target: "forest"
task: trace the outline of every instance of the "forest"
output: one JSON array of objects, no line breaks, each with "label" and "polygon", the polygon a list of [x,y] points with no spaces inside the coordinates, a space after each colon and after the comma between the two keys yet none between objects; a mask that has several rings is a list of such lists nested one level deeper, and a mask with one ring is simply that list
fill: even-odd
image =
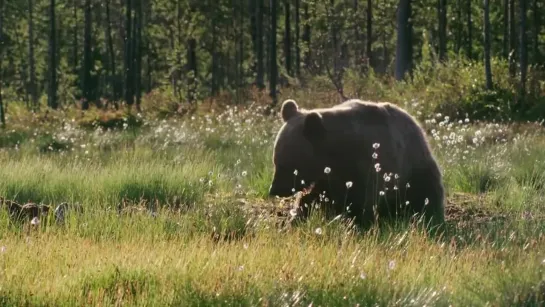
[{"label": "forest", "polygon": [[[32,110],[48,107],[54,109],[75,106],[85,111],[91,106],[103,108],[109,105],[119,108],[120,104],[140,109],[142,97],[156,91],[166,92],[174,103],[188,106],[227,93],[237,103],[243,102],[252,88],[267,92],[272,105],[277,104],[279,89],[291,86],[311,86],[313,80],[322,77],[345,99],[359,94],[367,89],[345,89],[348,78],[359,84],[373,77],[384,83],[391,79],[410,82],[416,70],[440,70],[437,66],[458,63],[482,66],[482,84],[473,92],[488,100],[512,100],[515,113],[532,110],[543,94],[542,76],[545,53],[541,17],[545,5],[538,0],[528,1],[503,0],[494,2],[465,0],[379,1],[340,0],[320,1],[291,0],[174,1],[148,0],[136,1],[94,0],[52,1],[39,0],[17,1],[2,0],[1,5],[0,39],[2,100],[4,104],[19,103]],[[504,76],[505,71],[496,65],[508,65],[509,76]],[[463,80],[444,80],[446,84]]]},{"label": "forest", "polygon": [[[0,306],[173,306],[542,306],[545,302],[545,128],[545,1],[539,0],[139,0],[0,0]],[[276,136],[284,122],[279,108],[289,98],[305,109],[330,107],[352,98],[398,105],[415,118],[422,127],[443,178],[445,222],[441,232],[431,232],[416,220],[399,220],[358,227],[344,214],[332,216],[325,213],[334,204],[327,196],[314,205],[309,217],[301,220],[296,207],[300,194],[282,198],[269,195],[275,169],[273,155]],[[376,166],[369,175],[392,185],[376,186],[377,200],[398,190],[397,177]],[[367,159],[384,159],[382,151],[391,140],[383,137]],[[342,193],[359,191],[352,181],[342,182]],[[292,184],[303,183],[295,170]]]}]

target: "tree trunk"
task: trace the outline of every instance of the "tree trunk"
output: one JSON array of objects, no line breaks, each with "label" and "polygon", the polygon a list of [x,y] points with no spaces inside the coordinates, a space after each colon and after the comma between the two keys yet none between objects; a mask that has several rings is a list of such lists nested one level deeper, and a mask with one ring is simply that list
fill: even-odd
[{"label": "tree trunk", "polygon": [[37,111],[38,107],[38,98],[36,86],[35,60],[34,51],[34,28],[33,9],[34,5],[32,0],[28,0],[28,31],[29,39],[28,43],[29,51],[29,91],[31,98],[33,111]]},{"label": "tree trunk", "polygon": [[[112,96],[114,101],[119,100],[119,95],[117,78],[116,63],[114,48],[112,34],[111,23],[110,0],[105,0],[106,18],[106,35],[108,54],[109,59],[110,63],[110,84],[112,91]],[[115,104],[117,109],[117,102]]]},{"label": "tree trunk", "polygon": [[473,57],[472,34],[473,25],[472,27],[472,10],[471,1],[473,0],[467,0],[467,21],[468,19],[467,28],[468,35],[467,40],[467,47],[466,45],[467,51],[467,56],[470,61]]},{"label": "tree trunk", "polygon": [[284,8],[285,12],[284,13],[285,21],[284,25],[285,25],[284,31],[285,29],[284,36],[284,47],[285,65],[286,71],[288,75],[291,75],[291,36],[290,9],[290,5],[289,0],[284,0]]},{"label": "tree trunk", "polygon": [[509,57],[509,70],[511,77],[515,78],[516,72],[516,63],[515,59],[517,54],[516,37],[515,9],[515,0],[509,0]]},{"label": "tree trunk", "polygon": [[484,56],[485,68],[486,86],[487,90],[492,90],[493,85],[492,80],[492,76],[490,58],[490,29],[489,6],[489,0],[484,0]]},{"label": "tree trunk", "polygon": [[534,0],[533,3],[533,15],[534,19],[533,38],[533,50],[534,58],[533,63],[539,63],[541,59],[541,56],[539,48],[539,37],[541,29],[541,18],[539,13],[538,0]]},{"label": "tree trunk", "polygon": [[509,54],[509,0],[503,0],[503,39],[502,44],[503,42],[502,49],[503,57],[508,60]]},{"label": "tree trunk", "polygon": [[456,10],[457,30],[455,36],[456,34],[456,43],[455,50],[458,55],[462,46],[463,29],[462,16],[462,2],[461,0],[457,0]]},{"label": "tree trunk", "polygon": [[244,1],[240,0],[239,25],[239,47],[238,45],[239,51],[238,76],[239,76],[237,84],[239,88],[243,87],[245,74],[244,73],[244,32],[245,28],[244,23]]},{"label": "tree trunk", "polygon": [[528,62],[527,45],[527,36],[526,32],[527,26],[527,16],[526,18],[527,10],[527,0],[519,0],[520,18],[520,31],[519,35],[520,43],[519,41],[520,49],[520,93],[523,97],[526,93],[526,82]]},{"label": "tree trunk", "polygon": [[446,61],[447,43],[447,5],[446,0],[439,0],[439,8],[438,12],[439,26],[439,57],[440,61]]},{"label": "tree trunk", "polygon": [[276,90],[278,73],[277,60],[276,36],[277,28],[277,20],[278,0],[270,0],[270,36],[270,41],[269,56],[270,60],[269,77],[270,97],[272,98],[272,104],[275,105],[277,104],[277,95]]},{"label": "tree trunk", "polygon": [[83,98],[82,109],[86,111],[89,107],[89,103],[93,100],[92,95],[93,88],[92,90],[91,72],[93,68],[92,52],[91,47],[92,42],[91,41],[91,0],[85,0],[84,9],[84,52],[83,71],[82,75],[83,77],[82,88]]},{"label": "tree trunk", "polygon": [[48,92],[48,106],[53,109],[58,109],[57,92],[57,58],[56,23],[55,12],[56,8],[56,4],[55,0],[50,0],[49,9],[49,43],[48,47],[49,61],[49,69]]},{"label": "tree trunk", "polygon": [[138,112],[140,112],[142,87],[142,36],[143,18],[142,1],[137,1],[135,7],[136,13],[136,17],[134,22],[135,32],[133,50],[134,58],[134,91],[136,98],[136,108]]},{"label": "tree trunk", "polygon": [[258,9],[257,6],[257,1],[253,0],[249,2],[249,11],[250,27],[250,31],[252,42],[253,53],[256,58],[255,62],[253,64],[257,65],[257,13]]},{"label": "tree trunk", "polygon": [[311,35],[310,18],[309,5],[307,1],[305,1],[304,8],[304,14],[305,22],[302,39],[305,44],[306,48],[306,50],[304,54],[304,58],[303,60],[307,69],[311,66]]},{"label": "tree trunk", "polygon": [[399,81],[403,79],[408,71],[410,66],[410,49],[412,48],[411,39],[410,29],[411,29],[409,20],[411,15],[411,0],[399,0],[397,15],[397,37],[396,60],[395,78]]},{"label": "tree trunk", "polygon": [[2,85],[3,81],[2,74],[3,73],[1,64],[3,60],[3,49],[4,44],[3,39],[3,21],[5,8],[4,5],[4,0],[0,0],[0,124],[3,129],[6,126],[4,108],[2,94]]},{"label": "tree trunk", "polygon": [[300,0],[295,0],[295,66],[295,72],[297,77],[300,77],[300,24]]},{"label": "tree trunk", "polygon": [[188,77],[188,99],[190,103],[194,102],[196,99],[196,90],[197,70],[196,47],[197,43],[195,38],[190,38],[187,43],[188,48],[187,51],[187,58],[188,68],[190,73]]},{"label": "tree trunk", "polygon": [[257,24],[256,38],[257,48],[257,65],[256,84],[259,89],[265,89],[264,78],[264,43],[263,39],[264,33],[264,5],[263,0],[257,0],[257,16],[256,20]]},{"label": "tree trunk", "polygon": [[372,45],[373,41],[372,30],[372,21],[373,17],[372,12],[372,0],[367,0],[367,12],[366,29],[367,33],[366,34],[366,53],[367,61],[368,65],[372,65]]},{"label": "tree trunk", "polygon": [[212,47],[211,54],[211,96],[217,95],[218,91],[218,73],[217,69],[218,63],[218,56],[216,48],[217,44],[216,45],[217,37],[217,28],[216,23],[217,18],[213,14],[211,22],[212,40],[211,49]]},{"label": "tree trunk", "polygon": [[126,0],[125,33],[125,52],[124,56],[125,60],[125,100],[130,110],[134,102],[133,93],[133,54],[132,41],[133,43],[132,34],[132,0]]},{"label": "tree trunk", "polygon": [[73,0],[73,16],[74,20],[73,41],[73,71],[75,72],[79,71],[77,69],[79,56],[78,55],[78,23],[77,12],[79,8],[78,5],[79,0]]},{"label": "tree trunk", "polygon": [[331,54],[325,56],[333,59],[333,70],[334,76],[338,76],[340,68],[339,65],[339,53],[338,34],[336,14],[335,4],[335,0],[330,0],[330,13],[328,23],[330,24],[331,38]]}]

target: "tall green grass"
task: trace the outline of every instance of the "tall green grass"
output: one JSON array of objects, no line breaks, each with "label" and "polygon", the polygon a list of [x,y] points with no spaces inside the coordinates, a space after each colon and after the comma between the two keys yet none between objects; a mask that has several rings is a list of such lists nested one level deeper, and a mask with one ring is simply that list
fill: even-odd
[{"label": "tall green grass", "polygon": [[[443,171],[447,193],[448,226],[443,237],[431,236],[410,224],[386,225],[366,231],[353,230],[343,219],[328,220],[317,211],[306,223],[286,224],[284,216],[276,216],[279,202],[265,198],[272,174],[272,141],[281,122],[260,115],[261,108],[240,108],[184,119],[144,119],[142,126],[108,131],[70,124],[63,127],[23,127],[11,133],[16,142],[7,137],[0,144],[0,196],[23,203],[31,201],[54,205],[64,201],[81,203],[86,211],[81,215],[71,215],[66,224],[58,225],[42,218],[39,227],[11,222],[5,211],[0,211],[0,305],[7,305],[234,305],[361,306],[376,305],[426,306],[539,305],[544,302],[544,225],[545,165],[542,152],[545,140],[542,130],[534,126],[520,127],[509,124],[475,123],[471,120],[454,121],[442,115],[426,115],[423,122]],[[43,150],[53,141],[67,145],[57,150]],[[423,111],[425,106],[411,105],[411,112]]]}]

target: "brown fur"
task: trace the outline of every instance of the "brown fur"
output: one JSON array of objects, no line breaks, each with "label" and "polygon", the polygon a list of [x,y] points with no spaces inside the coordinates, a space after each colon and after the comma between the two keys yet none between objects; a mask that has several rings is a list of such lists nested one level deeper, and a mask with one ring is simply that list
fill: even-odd
[{"label": "brown fur", "polygon": [[[347,207],[350,216],[355,217],[358,224],[368,224],[373,221],[376,215],[396,217],[402,212],[412,214],[423,213],[428,223],[433,216],[432,224],[444,223],[444,192],[441,172],[432,154],[423,130],[412,116],[397,106],[386,102],[380,103],[350,100],[330,108],[307,110],[299,109],[294,100],[288,100],[283,103],[281,112],[284,123],[275,140],[273,160],[275,172],[269,195],[289,196],[315,182],[315,188],[301,200],[308,205],[318,199],[320,193],[325,192],[334,204],[330,207],[338,214],[345,212]],[[377,151],[378,159],[372,159],[374,143],[381,144]],[[376,173],[374,165],[380,163],[381,172]],[[384,173],[391,174],[389,182],[385,182]],[[346,184],[349,180],[354,185],[348,190]],[[325,167],[331,168],[331,173],[324,174]],[[378,195],[381,190],[385,192],[384,196]],[[400,177],[395,180],[395,173]],[[293,175],[296,168],[297,176]],[[428,204],[424,205],[427,197]],[[406,188],[408,182],[410,187]]]}]

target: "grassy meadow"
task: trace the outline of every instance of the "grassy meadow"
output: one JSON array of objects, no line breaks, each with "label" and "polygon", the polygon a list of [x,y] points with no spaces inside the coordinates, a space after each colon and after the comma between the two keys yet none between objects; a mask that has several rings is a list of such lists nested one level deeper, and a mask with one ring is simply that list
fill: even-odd
[{"label": "grassy meadow", "polygon": [[[246,305],[257,306],[451,306],[539,306],[545,301],[545,205],[545,132],[537,123],[481,122],[462,116],[456,119],[431,111],[429,105],[415,99],[399,103],[422,121],[444,174],[447,197],[447,230],[443,237],[432,237],[414,225],[403,224],[377,227],[365,232],[351,228],[341,219],[325,219],[317,212],[305,224],[288,224],[287,201],[265,198],[272,176],[272,147],[281,119],[263,116],[265,103],[257,96],[253,103],[233,106],[205,102],[197,112],[183,116],[160,116],[167,111],[153,108],[160,96],[145,96],[143,114],[127,117],[121,112],[93,110],[84,115],[75,110],[32,114],[14,104],[8,110],[10,127],[0,132],[0,196],[21,203],[34,202],[54,206],[64,202],[82,204],[84,213],[68,215],[66,223],[58,226],[52,219],[52,210],[36,224],[12,222],[6,210],[0,211],[0,306],[130,305],[147,306]],[[334,91],[324,93],[301,90],[282,93],[284,98],[295,98],[301,106],[331,105],[339,101]]]}]

